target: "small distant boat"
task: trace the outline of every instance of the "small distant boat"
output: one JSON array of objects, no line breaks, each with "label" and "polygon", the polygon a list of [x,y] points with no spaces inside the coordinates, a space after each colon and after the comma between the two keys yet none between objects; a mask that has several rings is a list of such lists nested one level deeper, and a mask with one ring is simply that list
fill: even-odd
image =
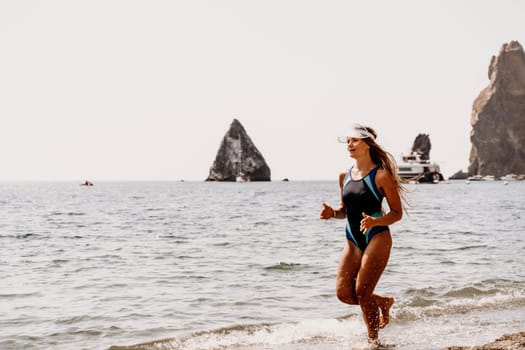
[{"label": "small distant boat", "polygon": [[468,177],[467,181],[485,181],[484,177],[480,175],[475,175]]},{"label": "small distant boat", "polygon": [[83,183],[79,185],[83,186],[93,186],[93,183],[90,181],[87,180]]},{"label": "small distant boat", "polygon": [[495,176],[491,175],[484,175],[486,176],[478,175],[475,175],[468,177],[467,181],[495,181]]},{"label": "small distant boat", "polygon": [[250,180],[250,178],[243,173],[241,171],[236,177],[236,182],[249,182]]},{"label": "small distant boat", "polygon": [[516,181],[517,179],[517,175],[515,174],[508,174],[506,175],[501,177],[500,179],[503,181]]},{"label": "small distant boat", "polygon": [[439,165],[428,159],[421,159],[420,153],[416,152],[412,152],[408,155],[402,155],[401,159],[398,163],[398,174],[401,178],[409,183],[438,183],[444,180],[444,178],[440,171]]}]

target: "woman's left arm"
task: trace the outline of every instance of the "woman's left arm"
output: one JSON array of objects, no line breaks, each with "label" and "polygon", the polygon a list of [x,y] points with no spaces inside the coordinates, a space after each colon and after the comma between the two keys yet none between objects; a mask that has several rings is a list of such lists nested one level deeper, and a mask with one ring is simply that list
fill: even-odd
[{"label": "woman's left arm", "polygon": [[403,212],[399,190],[396,185],[391,175],[385,169],[378,169],[375,180],[378,188],[386,199],[390,209],[388,213],[381,217],[375,218],[363,213],[363,219],[361,222],[361,230],[365,231],[375,226],[388,226],[398,221],[402,218]]}]

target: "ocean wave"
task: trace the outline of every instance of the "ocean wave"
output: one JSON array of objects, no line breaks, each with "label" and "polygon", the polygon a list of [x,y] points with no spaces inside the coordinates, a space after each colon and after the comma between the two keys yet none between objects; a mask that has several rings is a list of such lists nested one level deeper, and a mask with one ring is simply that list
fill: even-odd
[{"label": "ocean wave", "polygon": [[48,214],[51,216],[83,216],[87,214],[83,212],[65,212],[53,211]]},{"label": "ocean wave", "polygon": [[280,262],[277,264],[273,265],[263,268],[266,270],[290,270],[297,269],[304,266],[302,264],[290,262]]},{"label": "ocean wave", "polygon": [[50,238],[36,233],[20,233],[13,236],[7,236],[5,237],[20,239],[41,239]]},{"label": "ocean wave", "polygon": [[87,315],[79,315],[81,316],[76,316],[60,318],[56,320],[55,321],[56,324],[63,325],[68,325],[91,321],[99,321],[99,319],[98,318]]},{"label": "ocean wave", "polygon": [[406,296],[418,296],[429,297],[433,297],[439,294],[437,290],[434,290],[436,289],[432,287],[429,287],[425,288],[418,289],[414,288],[410,288],[405,291]]},{"label": "ocean wave", "polygon": [[431,306],[435,304],[435,300],[418,296],[411,298],[405,304],[409,307],[420,307],[422,308]]},{"label": "ocean wave", "polygon": [[71,261],[68,259],[53,259],[52,261],[52,265],[55,266],[60,266],[69,262]]},{"label": "ocean wave", "polygon": [[42,297],[43,295],[42,293],[38,292],[30,292],[28,293],[4,293],[0,294],[0,299],[8,299],[21,298],[38,297]]},{"label": "ocean wave", "polygon": [[453,298],[469,298],[481,296],[492,295],[500,293],[514,295],[513,291],[520,292],[525,291],[525,281],[521,281],[505,279],[486,279],[466,286],[462,286],[445,290],[442,288],[435,287],[415,288],[409,288],[404,293],[408,296],[418,296],[436,298],[448,297]]},{"label": "ocean wave", "polygon": [[362,322],[360,317],[355,316],[347,319],[330,319],[304,320],[299,322],[277,323],[273,324],[269,323],[237,325],[207,331],[197,332],[185,337],[164,339],[128,346],[111,346],[108,350],[206,350],[268,348],[276,349],[281,346],[306,344],[311,345],[320,344],[350,342],[354,345],[364,347],[368,343],[358,323]]},{"label": "ocean wave", "polygon": [[405,293],[408,298],[402,299],[397,303],[393,309],[393,319],[400,321],[412,321],[422,318],[427,318],[438,317],[455,314],[464,314],[479,311],[494,311],[508,309],[525,306],[525,282],[504,280],[486,280],[472,285],[457,288],[446,291],[440,291],[436,288],[410,289]]},{"label": "ocean wave", "polygon": [[479,249],[484,249],[482,250],[494,248],[492,247],[487,245],[481,244],[479,245],[469,245],[457,247],[447,248],[436,248],[434,247],[430,250],[437,252],[446,252],[463,251]]},{"label": "ocean wave", "polygon": [[428,319],[446,317],[453,315],[463,315],[476,312],[485,312],[507,310],[513,309],[517,307],[523,308],[525,304],[525,298],[503,300],[491,300],[479,301],[475,303],[430,303],[430,305],[420,306],[412,306],[406,305],[401,308],[393,310],[391,319],[397,322],[408,322],[423,319]]},{"label": "ocean wave", "polygon": [[254,223],[254,226],[266,226],[272,224],[270,221],[258,221]]},{"label": "ocean wave", "polygon": [[449,291],[444,294],[445,297],[460,298],[473,298],[486,295],[496,295],[501,292],[499,289],[495,288],[486,289],[486,290],[472,286],[457,289]]}]

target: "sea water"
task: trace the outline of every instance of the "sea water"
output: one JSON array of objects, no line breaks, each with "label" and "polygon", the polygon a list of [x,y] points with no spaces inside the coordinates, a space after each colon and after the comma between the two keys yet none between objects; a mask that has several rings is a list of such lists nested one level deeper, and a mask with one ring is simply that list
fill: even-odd
[{"label": "sea water", "polygon": [[[340,201],[337,181],[290,182],[260,183],[152,182],[96,183],[92,188],[72,183],[0,183],[0,349],[290,349],[367,349],[366,331],[359,308],[338,302],[334,290],[338,259],[345,244],[344,220],[319,220],[322,201],[336,206]],[[452,345],[477,345],[494,339],[505,333],[525,330],[525,182],[489,182],[469,183],[457,181],[439,185],[408,185],[410,206],[402,221],[391,226],[394,243],[390,261],[375,291],[395,296],[390,326],[380,332],[380,340],[388,349],[440,349]]]}]

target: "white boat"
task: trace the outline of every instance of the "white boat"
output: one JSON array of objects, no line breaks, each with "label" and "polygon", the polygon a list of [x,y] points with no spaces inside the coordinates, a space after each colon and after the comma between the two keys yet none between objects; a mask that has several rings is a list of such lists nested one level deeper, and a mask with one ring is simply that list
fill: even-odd
[{"label": "white boat", "polygon": [[468,180],[473,181],[483,181],[485,180],[483,176],[481,175],[475,175],[468,177]]},{"label": "white boat", "polygon": [[417,152],[413,152],[408,155],[402,155],[401,159],[398,162],[398,173],[401,178],[408,182],[419,183],[437,183],[444,180],[443,176],[440,171],[440,168],[438,164],[429,160],[421,159],[421,155]]},{"label": "white boat", "polygon": [[501,177],[500,180],[505,181],[516,181],[517,179],[517,175],[515,174],[508,174],[506,175]]},{"label": "white boat", "polygon": [[243,173],[241,171],[236,177],[236,182],[249,182],[250,180],[250,178]]},{"label": "white boat", "polygon": [[467,181],[485,181],[484,177],[480,175],[475,175],[468,177]]}]

